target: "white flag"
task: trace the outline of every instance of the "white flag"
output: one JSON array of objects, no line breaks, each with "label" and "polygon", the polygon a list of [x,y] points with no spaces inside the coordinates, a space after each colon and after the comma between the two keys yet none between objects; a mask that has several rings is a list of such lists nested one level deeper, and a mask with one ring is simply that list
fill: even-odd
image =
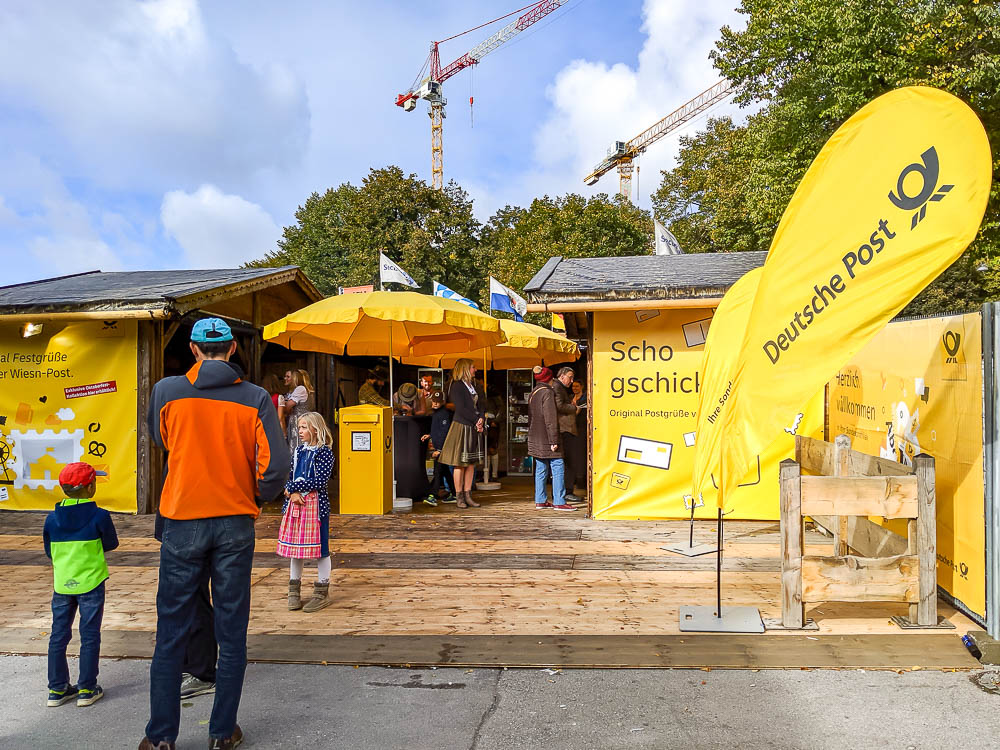
[{"label": "white flag", "polygon": [[655,231],[655,255],[672,255],[683,254],[678,241],[671,232],[664,227],[660,222],[654,219]]},{"label": "white flag", "polygon": [[382,283],[389,282],[394,282],[406,285],[415,288],[419,287],[412,277],[399,266],[382,253],[380,253],[380,280]]}]

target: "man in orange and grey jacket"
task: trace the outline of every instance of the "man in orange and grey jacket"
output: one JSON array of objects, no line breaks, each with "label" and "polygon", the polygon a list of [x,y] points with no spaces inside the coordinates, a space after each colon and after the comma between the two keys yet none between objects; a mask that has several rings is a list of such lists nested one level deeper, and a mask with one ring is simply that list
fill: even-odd
[{"label": "man in orange and grey jacket", "polygon": [[242,732],[236,721],[246,665],[246,641],[250,604],[250,580],[254,549],[254,523],[261,501],[275,497],[283,486],[290,468],[290,455],[269,395],[265,390],[242,380],[242,371],[228,361],[237,348],[230,327],[220,318],[200,320],[193,327],[190,347],[197,361],[185,376],[163,378],[153,389],[147,423],[154,441],[167,452],[167,470],[159,507],[163,522],[157,602],[157,639],[150,671],[150,718],[139,750],[173,748],[179,730],[181,673],[189,628],[201,580],[206,575],[211,581],[219,649],[215,700],[209,726],[210,748],[235,748],[242,740]]}]

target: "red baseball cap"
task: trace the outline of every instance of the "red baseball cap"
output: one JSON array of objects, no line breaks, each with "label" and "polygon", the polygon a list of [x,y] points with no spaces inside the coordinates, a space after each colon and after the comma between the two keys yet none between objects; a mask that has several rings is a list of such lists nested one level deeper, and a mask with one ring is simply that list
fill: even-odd
[{"label": "red baseball cap", "polygon": [[76,462],[67,465],[60,471],[59,478],[59,484],[69,486],[75,489],[80,489],[87,486],[94,481],[97,476],[107,476],[107,472],[95,470],[89,463],[83,462]]}]

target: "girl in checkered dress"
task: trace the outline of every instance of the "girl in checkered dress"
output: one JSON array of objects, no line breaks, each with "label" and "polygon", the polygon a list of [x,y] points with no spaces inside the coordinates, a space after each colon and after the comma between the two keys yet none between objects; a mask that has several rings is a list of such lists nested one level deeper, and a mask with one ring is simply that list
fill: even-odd
[{"label": "girl in checkered dress", "polygon": [[[314,612],[330,605],[329,586],[331,563],[329,544],[329,523],[330,507],[327,487],[333,468],[332,436],[322,416],[314,411],[298,416],[297,427],[299,443],[294,452],[292,469],[285,487],[286,498],[276,551],[278,555],[290,558],[290,576],[288,596],[288,606],[290,610],[302,609],[306,612]],[[305,559],[317,559],[317,576],[312,599],[303,606],[301,595],[301,580]]]}]

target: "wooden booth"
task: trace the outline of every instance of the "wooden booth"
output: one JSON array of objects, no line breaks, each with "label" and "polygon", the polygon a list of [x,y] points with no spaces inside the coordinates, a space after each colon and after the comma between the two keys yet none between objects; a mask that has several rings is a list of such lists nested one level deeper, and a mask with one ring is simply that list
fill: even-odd
[{"label": "wooden booth", "polygon": [[182,270],[83,273],[0,287],[0,510],[48,509],[58,500],[57,468],[73,460],[87,460],[109,471],[99,491],[104,506],[117,511],[151,513],[157,506],[163,459],[153,447],[143,424],[153,383],[166,375],[183,374],[194,361],[188,346],[190,328],[197,319],[209,316],[223,317],[232,325],[239,347],[233,360],[243,367],[249,381],[260,384],[267,373],[281,375],[290,368],[309,370],[316,384],[317,408],[328,415],[332,409],[332,356],[295,352],[261,341],[262,326],[323,297],[298,267],[254,269]]}]

